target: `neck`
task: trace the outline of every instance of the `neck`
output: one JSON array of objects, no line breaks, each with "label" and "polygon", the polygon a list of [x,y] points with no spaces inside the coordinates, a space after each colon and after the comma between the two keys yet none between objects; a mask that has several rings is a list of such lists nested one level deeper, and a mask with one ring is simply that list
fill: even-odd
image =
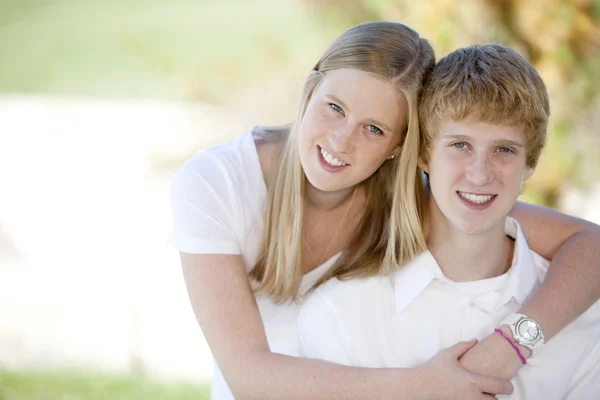
[{"label": "neck", "polygon": [[512,263],[513,251],[513,241],[506,237],[504,224],[499,224],[486,231],[475,234],[469,234],[459,230],[443,215],[432,197],[430,208],[430,229],[428,241],[428,248],[438,263],[445,276],[455,282],[475,281],[499,276],[507,271]]}]

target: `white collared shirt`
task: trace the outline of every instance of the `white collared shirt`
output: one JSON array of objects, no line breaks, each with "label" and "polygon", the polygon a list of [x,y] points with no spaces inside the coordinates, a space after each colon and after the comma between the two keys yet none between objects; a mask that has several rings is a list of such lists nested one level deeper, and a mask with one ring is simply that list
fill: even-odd
[{"label": "white collared shirt", "polygon": [[[346,365],[378,368],[383,367],[415,367],[423,364],[440,351],[460,341],[487,337],[506,315],[519,309],[545,278],[548,261],[531,251],[516,220],[507,217],[506,233],[515,239],[513,262],[508,272],[501,276],[473,282],[455,283],[445,277],[431,253],[425,252],[409,264],[390,275],[344,281],[331,280],[317,289],[308,299],[300,312],[298,323],[301,356],[326,360]],[[511,396],[499,396],[514,399],[600,399],[600,301],[550,340],[535,357],[530,358],[513,379],[514,391]]]}]

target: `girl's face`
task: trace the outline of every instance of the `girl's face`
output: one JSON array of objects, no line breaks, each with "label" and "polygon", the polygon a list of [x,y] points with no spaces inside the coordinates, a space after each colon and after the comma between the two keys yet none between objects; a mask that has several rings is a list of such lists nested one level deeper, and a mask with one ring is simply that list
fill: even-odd
[{"label": "girl's face", "polygon": [[352,69],[341,69],[328,72],[313,93],[299,127],[298,149],[301,163],[307,178],[311,185],[320,190],[329,192],[351,188],[367,179],[391,156],[397,156],[400,151],[400,142],[402,131],[406,124],[406,103],[403,95],[392,82],[370,73]]}]

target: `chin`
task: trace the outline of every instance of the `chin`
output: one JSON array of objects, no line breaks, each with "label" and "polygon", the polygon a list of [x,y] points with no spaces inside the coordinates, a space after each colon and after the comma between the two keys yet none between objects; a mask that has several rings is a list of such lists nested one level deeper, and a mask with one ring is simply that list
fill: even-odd
[{"label": "chin", "polygon": [[321,177],[309,176],[307,173],[306,175],[308,183],[316,189],[320,191],[327,192],[331,192],[339,189],[339,182],[332,182],[331,180],[325,179]]},{"label": "chin", "polygon": [[319,190],[325,192],[335,192],[335,191],[347,189],[356,185],[357,183],[353,180],[348,178],[348,176],[343,176],[339,173],[336,177],[329,174],[324,174],[318,173],[321,171],[305,171],[305,175],[310,185]]}]

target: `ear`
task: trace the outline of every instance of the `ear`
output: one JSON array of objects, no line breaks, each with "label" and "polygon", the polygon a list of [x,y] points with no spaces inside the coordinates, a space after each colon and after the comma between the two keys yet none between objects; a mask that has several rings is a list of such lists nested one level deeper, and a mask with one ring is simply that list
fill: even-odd
[{"label": "ear", "polygon": [[534,174],[535,170],[534,166],[533,168],[528,168],[525,173],[524,176],[523,181],[525,181],[529,179]]},{"label": "ear", "polygon": [[420,157],[418,159],[418,167],[424,171],[424,172],[429,173],[428,169],[428,165],[427,164],[423,159],[424,158]]}]

